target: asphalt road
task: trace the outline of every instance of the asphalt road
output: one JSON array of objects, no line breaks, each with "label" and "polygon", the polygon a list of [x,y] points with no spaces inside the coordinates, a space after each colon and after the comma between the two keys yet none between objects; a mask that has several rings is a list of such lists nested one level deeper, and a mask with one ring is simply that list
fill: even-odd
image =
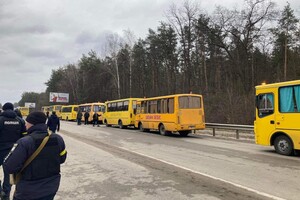
[{"label": "asphalt road", "polygon": [[133,129],[127,129],[109,128],[104,126],[96,127],[89,125],[78,126],[73,122],[62,122],[60,134],[64,137],[68,152],[68,157],[66,163],[62,165],[62,179],[59,191],[55,199],[60,200],[83,199],[87,200],[102,199],[134,199],[170,199],[174,200],[179,199],[207,199],[211,200],[222,199],[226,200],[239,199],[287,199],[296,200],[300,199],[300,177],[299,173],[300,167],[300,157],[287,157],[276,154],[272,147],[262,147],[252,143],[230,140],[216,139],[208,136],[198,135],[193,135],[183,138],[176,135],[169,137],[161,136],[155,132],[143,133]]}]

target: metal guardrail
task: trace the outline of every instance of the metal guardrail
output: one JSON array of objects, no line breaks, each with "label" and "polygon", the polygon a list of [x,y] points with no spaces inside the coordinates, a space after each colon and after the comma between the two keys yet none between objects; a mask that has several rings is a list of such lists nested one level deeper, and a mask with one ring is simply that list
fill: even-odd
[{"label": "metal guardrail", "polygon": [[252,125],[242,125],[230,124],[226,124],[210,123],[206,123],[206,128],[211,128],[213,131],[213,136],[217,135],[216,134],[216,129],[224,129],[235,130],[236,134],[236,139],[237,139],[241,138],[239,136],[240,131],[248,131],[252,133],[253,135],[254,130],[254,126]]}]

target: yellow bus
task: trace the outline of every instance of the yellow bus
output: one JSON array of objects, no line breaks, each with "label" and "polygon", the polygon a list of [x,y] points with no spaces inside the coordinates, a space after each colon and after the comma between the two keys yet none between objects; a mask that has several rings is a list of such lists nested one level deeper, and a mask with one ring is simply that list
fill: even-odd
[{"label": "yellow bus", "polygon": [[61,111],[62,105],[52,105],[50,106],[49,107],[49,117],[51,115],[53,111],[55,111],[57,116],[57,117],[61,118]]},{"label": "yellow bus", "polygon": [[29,107],[21,107],[17,108],[20,110],[22,116],[25,117],[23,116],[28,116],[30,112]]},{"label": "yellow bus", "polygon": [[128,126],[134,126],[135,118],[136,107],[136,103],[139,98],[126,98],[128,99],[124,99],[109,101],[105,102],[106,108],[106,109],[104,116],[105,116],[104,123],[107,125],[105,126],[118,125],[120,129],[121,128],[125,128]]},{"label": "yellow bus", "polygon": [[176,94],[174,95],[164,96],[149,98],[142,99],[137,102],[137,110],[135,123],[135,127],[140,129],[140,131],[149,131],[150,129],[159,130],[160,135],[169,135],[173,132],[178,132],[182,136],[187,136],[192,130],[205,129],[205,121],[203,101],[202,95],[192,94]]},{"label": "yellow bus", "polygon": [[300,117],[300,79],[295,81],[292,81],[269,84],[263,84],[256,87],[256,116],[254,124],[255,140],[256,144],[271,146],[273,145],[277,153],[284,155],[292,155],[295,150],[300,150],[300,125],[299,121]]},{"label": "yellow bus", "polygon": [[99,123],[103,123],[103,114],[105,110],[105,104],[103,103],[97,102],[93,102],[95,103],[89,103],[81,104],[78,106],[80,110],[82,113],[82,121],[84,121],[84,116],[85,112],[89,112],[89,117],[88,121],[91,122],[93,121],[93,116],[96,111],[98,115],[98,119]]},{"label": "yellow bus", "polygon": [[66,106],[62,106],[61,111],[61,119],[64,120],[69,121],[76,120],[77,116],[78,109],[78,105],[64,105]]}]

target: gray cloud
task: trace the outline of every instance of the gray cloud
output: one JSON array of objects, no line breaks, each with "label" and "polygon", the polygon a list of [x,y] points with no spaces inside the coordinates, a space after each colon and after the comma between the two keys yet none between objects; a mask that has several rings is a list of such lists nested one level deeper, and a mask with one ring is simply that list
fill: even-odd
[{"label": "gray cloud", "polygon": [[[43,92],[46,88],[45,83],[50,77],[52,70],[64,65],[77,62],[83,54],[87,54],[90,50],[94,50],[101,55],[106,41],[106,36],[112,33],[122,34],[124,30],[132,30],[137,37],[144,38],[148,32],[149,27],[155,29],[158,25],[160,21],[166,21],[165,13],[172,3],[181,5],[183,0],[101,0],[51,0],[53,1],[39,0],[34,1],[30,0],[0,0],[0,71],[1,75],[0,84],[0,104],[9,101],[16,102],[20,100],[22,93],[26,91]],[[237,4],[241,0],[226,0],[222,1],[216,0],[203,0],[198,2],[203,10],[212,11],[217,4],[221,4],[230,8]],[[298,0],[290,0],[291,5],[296,11],[300,9]],[[286,2],[277,0],[282,8]]]}]

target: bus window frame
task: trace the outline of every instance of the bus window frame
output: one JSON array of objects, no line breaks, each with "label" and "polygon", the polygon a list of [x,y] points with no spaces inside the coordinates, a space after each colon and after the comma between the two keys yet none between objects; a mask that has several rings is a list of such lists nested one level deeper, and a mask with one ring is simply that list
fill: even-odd
[{"label": "bus window frame", "polygon": [[[267,92],[269,93],[261,93],[256,96],[256,105],[258,113],[258,117],[261,118],[268,116],[269,116],[275,113],[275,101],[274,96],[276,95],[272,92]],[[266,109],[262,109],[260,106],[261,102],[264,101],[264,105],[267,106],[269,98],[267,97],[267,99],[268,100],[263,100],[264,96],[267,96],[269,94],[271,94],[273,98],[273,102],[271,102],[272,104],[272,109],[267,108],[269,107],[263,107]],[[259,97],[262,96],[261,100],[260,101]],[[261,111],[262,110],[264,111]]]}]

